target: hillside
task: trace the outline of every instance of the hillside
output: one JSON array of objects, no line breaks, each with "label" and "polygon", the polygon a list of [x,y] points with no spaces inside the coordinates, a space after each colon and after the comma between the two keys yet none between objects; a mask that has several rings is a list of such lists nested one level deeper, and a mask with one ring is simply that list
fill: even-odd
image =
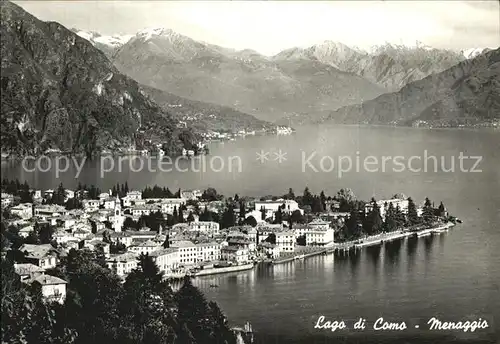
[{"label": "hillside", "polygon": [[500,120],[500,49],[496,49],[469,60],[464,61],[440,73],[429,76],[419,81],[409,83],[398,92],[384,94],[372,100],[357,105],[344,107],[329,114],[324,120],[336,123],[390,124],[399,125],[452,126],[464,126],[485,125],[496,123]]},{"label": "hillside", "polygon": [[99,49],[56,22],[42,22],[16,5],[2,0],[1,5],[1,75],[1,115],[2,153],[38,154],[49,148],[91,154],[103,149],[116,149],[133,145],[135,136],[138,131],[147,136],[155,135],[168,144],[172,152],[180,151],[183,144],[179,139],[177,124],[171,114],[163,110],[146,96],[137,82],[120,73]]},{"label": "hillside", "polygon": [[341,71],[330,65],[308,59],[285,61],[275,61],[250,50],[236,51],[196,41],[167,29],[153,29],[143,30],[125,44],[115,53],[113,62],[119,70],[143,84],[175,94],[182,97],[228,106],[253,115],[261,119],[272,121],[288,114],[301,113],[316,114],[377,97],[383,92],[382,88],[354,74]]},{"label": "hillside", "polygon": [[191,128],[196,131],[205,132],[205,131],[228,132],[237,132],[241,130],[249,131],[258,130],[267,130],[273,127],[271,123],[257,119],[256,117],[241,112],[228,107],[186,99],[167,92],[156,89],[146,86],[142,86],[143,90],[159,105],[167,111],[172,111],[173,116],[181,123],[185,123],[187,127]]}]

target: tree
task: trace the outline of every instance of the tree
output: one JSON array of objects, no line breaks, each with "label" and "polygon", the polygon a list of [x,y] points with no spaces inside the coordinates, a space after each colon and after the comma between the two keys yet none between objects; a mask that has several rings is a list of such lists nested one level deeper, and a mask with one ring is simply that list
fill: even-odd
[{"label": "tree", "polygon": [[285,194],[283,198],[290,200],[295,200],[295,195],[292,188],[289,188],[289,190],[287,194],[286,195]]},{"label": "tree", "polygon": [[443,203],[444,202],[440,202],[440,204],[438,208],[438,216],[445,216],[446,212],[446,209]]},{"label": "tree", "polygon": [[304,235],[300,235],[302,236],[297,237],[297,245],[304,246],[306,246],[306,236]]},{"label": "tree", "polygon": [[252,226],[253,227],[257,226],[257,221],[253,216],[249,216],[244,220],[243,224]]},{"label": "tree", "polygon": [[279,206],[277,211],[275,213],[275,218],[274,223],[277,224],[281,224],[283,220],[283,216],[281,208],[281,206]]},{"label": "tree", "polygon": [[324,211],[324,207],[320,197],[316,196],[315,195],[312,199],[311,211],[314,213],[320,213]]},{"label": "tree", "polygon": [[313,200],[313,196],[309,190],[309,189],[310,188],[306,187],[303,194],[302,200],[302,204],[304,205],[308,205],[312,207]]},{"label": "tree", "polygon": [[428,199],[430,198],[426,198],[425,201],[422,213],[422,218],[425,225],[428,226],[432,224],[434,220],[434,214],[435,210],[434,210],[430,200]]},{"label": "tree", "polygon": [[179,207],[178,216],[178,221],[179,223],[183,223],[184,222],[184,218],[182,206]]},{"label": "tree", "polygon": [[391,232],[397,229],[396,210],[394,207],[392,202],[390,202],[388,206],[388,208],[386,212],[384,224],[384,230],[388,232]]},{"label": "tree", "polygon": [[240,200],[239,203],[239,217],[241,218],[245,218],[246,211],[245,202],[242,200]]},{"label": "tree", "polygon": [[213,188],[207,188],[203,193],[201,197],[202,200],[209,201],[215,201],[218,199],[218,195],[216,190]]},{"label": "tree", "polygon": [[195,221],[195,219],[193,213],[190,211],[187,218],[187,222],[190,223]]},{"label": "tree", "polygon": [[297,209],[293,211],[290,217],[290,222],[295,223],[301,223],[301,224],[305,222],[304,216],[302,215],[301,211]]},{"label": "tree", "polygon": [[50,203],[63,206],[65,205],[65,201],[66,195],[64,187],[62,183],[60,183],[58,187],[54,192],[50,200]]},{"label": "tree", "polygon": [[233,207],[230,205],[228,205],[222,216],[221,223],[220,222],[221,229],[227,228],[235,226],[236,221],[235,220],[235,216]]},{"label": "tree", "polygon": [[348,239],[355,239],[359,238],[361,234],[360,225],[359,212],[357,208],[354,208],[350,213],[350,215],[348,219],[345,224],[344,229],[345,237]]},{"label": "tree", "polygon": [[400,208],[398,204],[395,210],[395,214],[394,217],[397,229],[402,228],[406,225],[406,217],[402,210]]},{"label": "tree", "polygon": [[376,234],[382,230],[383,222],[380,213],[380,209],[375,199],[373,197],[371,201],[372,207],[370,211],[363,224],[363,230],[366,234],[371,235],[372,235]]},{"label": "tree", "polygon": [[323,190],[322,192],[321,190],[320,197],[321,206],[324,212],[324,209],[326,209],[326,201],[327,199],[325,194]]},{"label": "tree", "polygon": [[270,233],[266,239],[263,241],[268,242],[275,245],[276,243],[276,234],[274,233]]},{"label": "tree", "polygon": [[409,198],[408,199],[408,224],[411,226],[417,225],[420,223],[420,219],[418,216],[417,209],[415,204],[411,197]]}]

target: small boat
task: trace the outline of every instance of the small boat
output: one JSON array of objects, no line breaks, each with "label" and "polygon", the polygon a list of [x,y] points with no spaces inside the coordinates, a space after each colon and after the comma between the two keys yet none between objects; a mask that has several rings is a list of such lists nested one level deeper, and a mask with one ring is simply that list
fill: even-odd
[{"label": "small boat", "polygon": [[218,288],[219,286],[215,284],[210,284],[210,286],[208,287],[213,288]]}]

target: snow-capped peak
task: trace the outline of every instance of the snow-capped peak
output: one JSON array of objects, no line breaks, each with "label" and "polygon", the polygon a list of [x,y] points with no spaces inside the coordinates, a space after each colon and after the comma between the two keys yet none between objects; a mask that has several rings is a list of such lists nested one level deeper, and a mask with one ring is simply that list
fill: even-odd
[{"label": "snow-capped peak", "polygon": [[462,55],[467,59],[471,59],[476,57],[484,52],[485,48],[469,48],[471,49],[466,49],[462,51]]},{"label": "snow-capped peak", "polygon": [[142,30],[138,32],[136,36],[142,38],[146,41],[156,36],[168,37],[172,39],[173,38],[179,38],[180,36],[179,34],[175,32],[170,29],[168,29],[161,27],[158,27],[154,28],[147,28]]},{"label": "snow-capped peak", "polygon": [[92,31],[88,31],[73,29],[74,32],[79,36],[87,40],[95,46],[97,43],[105,45],[114,48],[119,47],[128,42],[134,35],[111,35],[113,36],[102,35],[96,32]]}]

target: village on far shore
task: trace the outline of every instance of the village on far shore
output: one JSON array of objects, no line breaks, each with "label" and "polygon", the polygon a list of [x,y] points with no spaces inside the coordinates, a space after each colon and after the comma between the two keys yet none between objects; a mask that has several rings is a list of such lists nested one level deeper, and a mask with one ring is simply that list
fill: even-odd
[{"label": "village on far shore", "polygon": [[292,189],[282,196],[266,196],[259,199],[239,196],[225,197],[212,188],[204,190],[179,190],[172,192],[166,187],[146,187],[143,191],[129,190],[128,184],[118,184],[106,193],[94,186],[78,185],[76,190],[67,189],[61,184],[54,190],[38,190],[18,181],[3,180],[1,185],[2,231],[2,255],[10,255],[15,262],[15,271],[25,283],[39,283],[45,298],[62,303],[66,296],[66,280],[50,275],[50,271],[73,250],[88,250],[98,252],[110,270],[123,279],[137,267],[140,255],[150,255],[166,279],[179,279],[188,276],[199,276],[252,269],[258,263],[277,264],[335,251],[378,244],[408,236],[423,236],[443,232],[460,220],[450,216],[442,202],[436,207],[428,198],[420,206],[401,193],[389,199],[365,201],[358,200],[350,189],[342,189],[334,196],[326,196],[324,192],[314,196],[307,187],[301,195],[296,197]]}]

